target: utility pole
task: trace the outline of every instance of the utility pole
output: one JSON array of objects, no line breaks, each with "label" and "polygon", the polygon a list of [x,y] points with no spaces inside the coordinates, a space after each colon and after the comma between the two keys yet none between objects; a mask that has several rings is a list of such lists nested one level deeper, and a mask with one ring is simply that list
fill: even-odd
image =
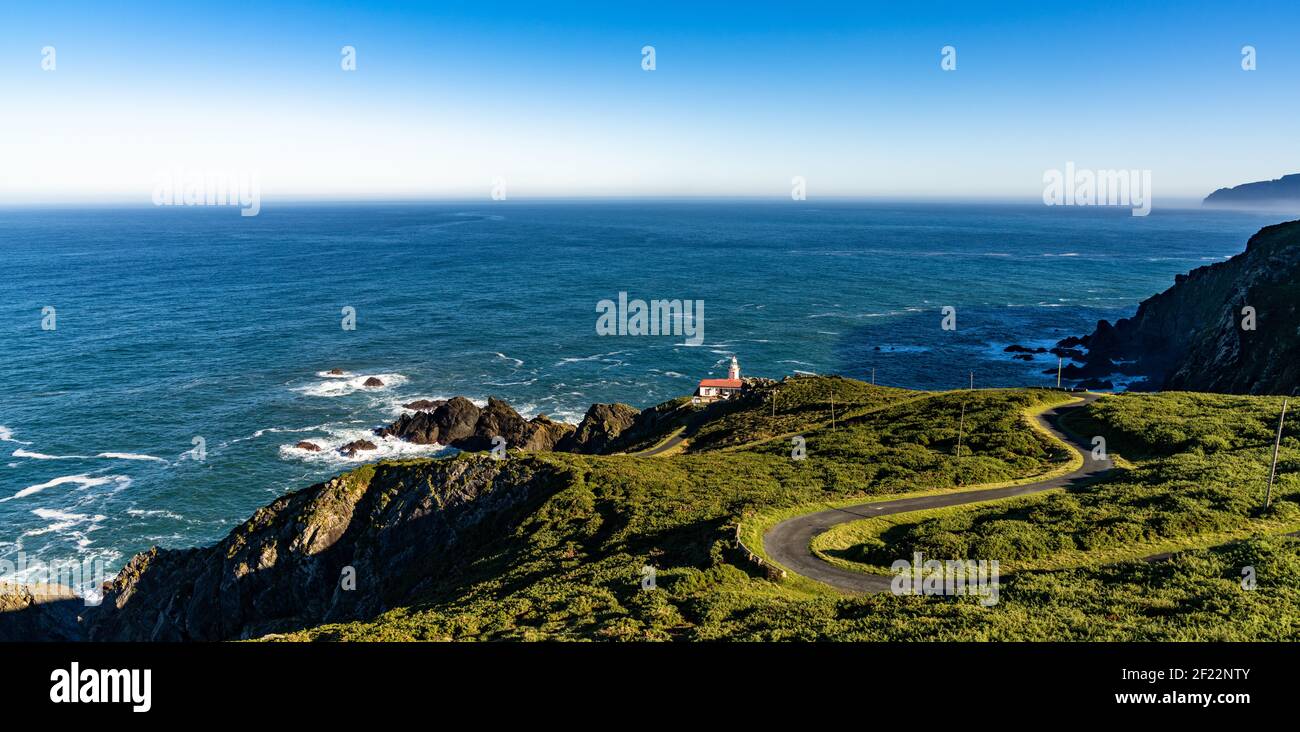
[{"label": "utility pole", "polygon": [[1058,357],[1058,371],[1057,375],[1056,388],[1059,389],[1061,388],[1061,382],[1063,363],[1063,357]]},{"label": "utility pole", "polygon": [[1284,399],[1281,416],[1278,427],[1268,485],[1266,495],[1265,512],[1269,508],[1271,501],[1271,492],[1275,479],[1277,462],[1279,457],[1280,445],[1289,399]]},{"label": "utility pole", "polygon": [[960,461],[961,455],[962,438],[964,431],[964,415],[965,403],[963,402],[961,406],[961,415],[959,425],[959,436],[957,446],[957,456]]},{"label": "utility pole", "polygon": [[873,366],[872,370],[871,383],[874,386],[876,383],[876,370]]},{"label": "utility pole", "polygon": [[775,389],[773,389],[771,397],[772,410],[771,414],[773,419],[775,416],[775,410],[777,397],[777,393]]},{"label": "utility pole", "polygon": [[973,382],[973,371],[971,371],[970,374],[970,389],[972,390],[974,389]]},{"label": "utility pole", "polygon": [[832,429],[835,429],[835,417],[834,396],[834,392],[832,388],[830,395],[831,413]]}]

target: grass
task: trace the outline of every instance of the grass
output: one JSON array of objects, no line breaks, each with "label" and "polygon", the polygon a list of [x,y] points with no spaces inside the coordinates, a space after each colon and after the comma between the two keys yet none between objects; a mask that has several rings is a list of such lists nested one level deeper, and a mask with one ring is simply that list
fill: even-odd
[{"label": "grass", "polygon": [[1132,559],[1300,529],[1300,484],[1295,468],[1297,440],[1289,432],[1284,441],[1282,468],[1269,511],[1261,510],[1272,448],[1267,424],[1280,410],[1280,400],[1203,395],[1163,394],[1106,398],[1094,404],[1075,423],[1076,427],[1104,437],[1109,445],[1121,445],[1135,460],[1107,481],[1091,486],[957,510],[945,509],[871,519],[837,527],[815,541],[815,549],[841,566],[864,565],[877,571],[895,559],[919,551],[934,557],[998,559],[1006,568],[1056,569]]},{"label": "grass", "polygon": [[[1076,425],[1129,456],[1135,467],[1084,492],[1060,492],[916,517],[875,534],[899,557],[912,548],[991,552],[1019,569],[1005,578],[997,606],[983,607],[970,598],[844,596],[801,577],[773,583],[736,547],[736,525],[749,548],[761,551],[762,526],[814,507],[1028,480],[1064,468],[1068,454],[1029,424],[1023,415],[1069,397],[1035,389],[937,393],[887,392],[847,379],[790,380],[789,403],[773,420],[769,403],[734,404],[690,451],[669,457],[537,455],[511,456],[520,474],[551,467],[563,478],[523,510],[508,530],[464,540],[421,596],[381,616],[289,633],[288,640],[1267,640],[1295,639],[1300,632],[1300,539],[1261,535],[1205,548],[1201,545],[1286,526],[1300,487],[1300,442],[1288,431],[1276,506],[1268,515],[1252,514],[1271,400],[1164,404],[1165,395],[1111,397],[1094,404]],[[1166,563],[1122,561],[1135,540],[1182,550]],[[1174,431],[1149,438],[1155,415],[1191,407],[1204,410]],[[848,405],[849,419],[831,430],[818,396],[832,390]],[[956,460],[956,426],[964,403],[967,422],[962,444],[972,452]],[[807,460],[791,460],[790,432],[806,438]],[[1242,569],[1254,566],[1259,584],[1253,591],[1241,588]],[[655,590],[642,591],[642,567],[655,567]],[[765,442],[739,441],[750,428]]]}]

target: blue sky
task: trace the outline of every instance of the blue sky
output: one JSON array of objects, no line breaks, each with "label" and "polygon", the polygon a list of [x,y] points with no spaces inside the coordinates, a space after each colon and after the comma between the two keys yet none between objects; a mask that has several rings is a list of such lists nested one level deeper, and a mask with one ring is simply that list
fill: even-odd
[{"label": "blue sky", "polygon": [[[1150,169],[1158,198],[1200,197],[1217,187],[1300,171],[1300,3],[1092,3],[1072,8],[1049,3],[823,3],[210,3],[136,3],[130,8],[50,2],[11,6],[0,29],[0,88],[8,113],[0,117],[0,202],[120,199],[145,203],[162,170],[255,172],[265,196],[348,198],[486,197],[495,178],[505,180],[511,197],[614,195],[788,196],[792,176],[806,177],[809,196],[1037,199],[1044,171],[1072,161],[1081,168]],[[357,48],[357,71],[340,70],[340,48]],[[1257,48],[1258,70],[1241,70],[1241,47]],[[957,48],[957,70],[940,70],[941,48]],[[641,47],[654,45],[657,69],[641,70]],[[55,47],[56,70],[41,70],[42,48]]]}]

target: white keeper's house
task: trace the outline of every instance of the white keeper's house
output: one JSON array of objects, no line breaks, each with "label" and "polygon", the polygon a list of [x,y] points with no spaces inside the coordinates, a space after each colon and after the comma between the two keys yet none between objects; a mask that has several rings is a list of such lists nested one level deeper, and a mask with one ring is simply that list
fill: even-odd
[{"label": "white keeper's house", "polygon": [[702,379],[699,383],[693,401],[700,402],[710,402],[727,399],[739,393],[743,386],[738,361],[733,354],[726,378],[718,379]]}]

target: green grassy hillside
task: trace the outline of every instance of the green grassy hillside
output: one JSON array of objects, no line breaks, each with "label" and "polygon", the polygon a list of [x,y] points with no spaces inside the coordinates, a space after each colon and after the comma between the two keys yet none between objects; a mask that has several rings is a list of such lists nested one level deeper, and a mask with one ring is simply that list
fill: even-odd
[{"label": "green grassy hillside", "polygon": [[[902,555],[915,548],[946,557],[988,552],[1019,569],[1004,578],[1000,603],[986,609],[971,599],[881,596],[847,597],[805,580],[769,581],[736,545],[736,526],[766,512],[853,498],[1022,480],[1054,470],[1070,453],[1030,426],[1025,412],[1070,398],[1060,393],[1032,390],[925,393],[888,390],[839,378],[806,378],[777,385],[777,419],[768,400],[733,406],[711,428],[698,431],[691,453],[669,457],[538,455],[512,457],[522,468],[557,467],[564,480],[509,531],[458,545],[457,556],[415,602],[370,620],[327,625],[279,637],[292,640],[525,639],[709,640],[714,639],[1278,639],[1300,634],[1300,540],[1268,535],[1300,515],[1300,444],[1289,430],[1277,505],[1265,516],[1252,512],[1260,493],[1271,400],[1153,395],[1103,399],[1076,426],[1102,430],[1112,445],[1139,460],[1135,468],[1078,494],[1048,494],[900,524],[838,550],[857,559]],[[1172,549],[1220,544],[1155,564],[1116,560],[1135,541]],[[791,460],[789,434],[800,432],[807,442],[807,460]],[[1252,591],[1241,588],[1242,567],[1254,566],[1259,581]],[[963,458],[956,458],[957,424],[965,404]],[[829,399],[821,398],[836,389],[837,427],[829,427]],[[645,566],[655,567],[655,590],[641,589]],[[1180,427],[1157,430],[1172,415],[1185,415]],[[749,431],[760,440],[738,441]]]},{"label": "green grassy hillside", "polygon": [[1294,427],[1285,434],[1279,475],[1269,510],[1262,510],[1281,399],[1177,393],[1115,396],[1098,401],[1070,424],[1080,434],[1101,436],[1130,459],[1133,465],[1096,486],[957,510],[945,510],[846,524],[821,537],[815,546],[829,557],[881,566],[914,551],[945,558],[998,558],[1005,568],[1078,566],[1134,558],[1231,540],[1300,530],[1300,442]]}]

